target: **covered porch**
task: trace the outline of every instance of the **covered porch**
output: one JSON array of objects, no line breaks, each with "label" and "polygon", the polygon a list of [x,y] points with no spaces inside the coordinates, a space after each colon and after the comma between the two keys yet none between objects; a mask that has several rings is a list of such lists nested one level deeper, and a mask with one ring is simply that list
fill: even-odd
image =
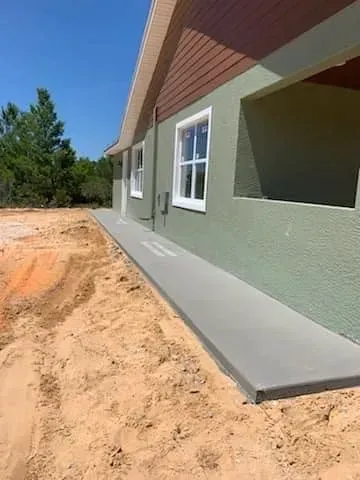
[{"label": "covered porch", "polygon": [[349,208],[355,208],[359,195],[357,194],[360,163],[360,56],[339,62],[332,67],[306,79],[278,91],[254,100],[244,100],[241,107],[239,131],[248,133],[246,145],[243,141],[244,135],[239,135],[238,160],[235,175],[234,196],[257,198]]}]

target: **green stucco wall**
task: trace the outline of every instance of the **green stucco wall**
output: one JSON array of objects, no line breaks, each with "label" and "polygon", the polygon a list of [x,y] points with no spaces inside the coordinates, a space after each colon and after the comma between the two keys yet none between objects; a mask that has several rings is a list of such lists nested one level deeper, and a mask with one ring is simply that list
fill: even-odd
[{"label": "green stucco wall", "polygon": [[[157,193],[171,191],[172,185],[174,138],[176,123],[209,106],[213,105],[213,120],[211,128],[211,146],[207,208],[207,213],[203,214],[172,207],[166,219],[157,212],[156,231],[232,273],[298,311],[333,330],[354,338],[360,339],[359,309],[360,305],[360,217],[359,210],[306,204],[233,197],[235,172],[241,162],[249,166],[253,161],[250,140],[246,128],[241,131],[241,102],[235,81],[217,90],[168,120],[159,125]],[[326,157],[333,147],[337,149],[344,145],[343,131],[339,120],[338,130],[334,132],[333,145],[316,151],[316,155],[323,153]],[[315,116],[308,118],[310,131],[316,131],[320,119],[318,111]],[[288,143],[287,153],[290,162],[294,152]],[[353,147],[344,149],[344,162],[350,150],[353,159]],[[354,146],[358,140],[353,138],[353,129],[350,144]],[[284,137],[278,136],[279,144],[284,141]],[[309,145],[304,145],[305,152],[309,151]],[[271,143],[275,141],[270,130]],[[237,183],[241,186],[241,179],[237,178]],[[332,98],[332,103],[336,104],[337,100]]]},{"label": "green stucco wall", "polygon": [[[127,215],[133,218],[147,226],[151,226],[152,203],[153,187],[153,131],[149,129],[144,138],[144,183],[143,198],[141,199],[131,197],[130,192],[130,185],[129,188],[129,195],[127,207]],[[131,160],[131,150],[129,150],[129,176],[130,178]],[[141,137],[140,139],[137,139],[136,143],[142,141]]]},{"label": "green stucco wall", "polygon": [[[334,91],[321,87],[299,85],[279,92],[277,97],[268,95],[354,55],[360,53],[360,30],[355,28],[360,8],[360,3],[354,4],[275,52],[244,74],[222,86],[158,126],[158,157],[156,194],[172,190],[175,124],[212,105],[213,111],[206,214],[171,207],[166,218],[156,209],[156,231],[237,276],[312,319],[335,331],[360,341],[360,193],[356,209],[261,199],[271,189],[283,199],[295,194],[286,182],[291,179],[297,190],[295,200],[304,199],[304,182],[295,182],[288,167],[292,163],[296,169],[302,161],[303,173],[313,173],[311,188],[308,193],[322,201],[335,193],[328,182],[323,186],[320,180],[330,172],[325,168],[329,161],[332,182],[337,176],[337,168],[341,161],[342,188],[336,188],[345,204],[353,203],[354,188],[353,177],[360,153],[358,127],[355,121],[359,110],[359,93]],[[149,130],[145,139],[145,183],[143,200],[129,199],[127,214],[138,220],[151,216],[153,173],[153,131]],[[328,143],[321,132],[333,127],[332,144]],[[279,181],[279,172],[287,173],[285,181]],[[333,196],[328,203],[340,203]],[[246,104],[250,97],[258,103]],[[256,198],[240,198],[245,194]],[[313,165],[321,166],[313,171]],[[344,174],[348,167],[349,175]]]}]

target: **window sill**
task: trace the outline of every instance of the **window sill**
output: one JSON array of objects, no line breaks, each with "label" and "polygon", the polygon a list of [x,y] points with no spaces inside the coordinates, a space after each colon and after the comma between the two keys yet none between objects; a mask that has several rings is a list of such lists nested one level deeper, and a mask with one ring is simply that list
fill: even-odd
[{"label": "window sill", "polygon": [[140,192],[132,191],[134,192],[131,192],[130,196],[132,197],[130,198],[143,199],[143,194],[144,193]]},{"label": "window sill", "polygon": [[177,198],[179,199],[174,199],[172,202],[172,206],[188,210],[200,212],[205,213],[206,211],[206,202],[204,201],[187,199],[183,198]]}]

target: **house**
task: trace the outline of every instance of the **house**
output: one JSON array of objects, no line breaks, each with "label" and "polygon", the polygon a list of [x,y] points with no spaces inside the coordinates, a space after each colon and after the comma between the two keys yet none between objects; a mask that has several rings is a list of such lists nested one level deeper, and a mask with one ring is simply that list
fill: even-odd
[{"label": "house", "polygon": [[355,340],[360,340],[360,192],[358,185],[360,154],[360,2],[352,0],[155,0],[152,4],[137,63],[119,139],[105,152],[114,157],[114,185],[113,208],[153,229],[158,233],[242,279],[297,311],[334,331],[341,333]]}]

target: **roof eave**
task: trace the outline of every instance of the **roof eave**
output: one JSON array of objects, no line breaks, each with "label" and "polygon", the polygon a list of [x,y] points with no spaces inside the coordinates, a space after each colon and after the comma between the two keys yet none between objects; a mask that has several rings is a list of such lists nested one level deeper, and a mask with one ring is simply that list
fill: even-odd
[{"label": "roof eave", "polygon": [[128,148],[132,145],[136,128],[147,93],[158,61],[159,57],[177,1],[178,0],[153,0],[148,17],[141,45],[131,86],[126,109],[122,124],[120,136],[116,143],[105,150],[105,154],[113,156]]},{"label": "roof eave", "polygon": [[118,141],[112,145],[104,150],[104,154],[108,156],[114,156],[120,153],[121,153],[122,150],[123,149],[119,148],[119,141]]}]

